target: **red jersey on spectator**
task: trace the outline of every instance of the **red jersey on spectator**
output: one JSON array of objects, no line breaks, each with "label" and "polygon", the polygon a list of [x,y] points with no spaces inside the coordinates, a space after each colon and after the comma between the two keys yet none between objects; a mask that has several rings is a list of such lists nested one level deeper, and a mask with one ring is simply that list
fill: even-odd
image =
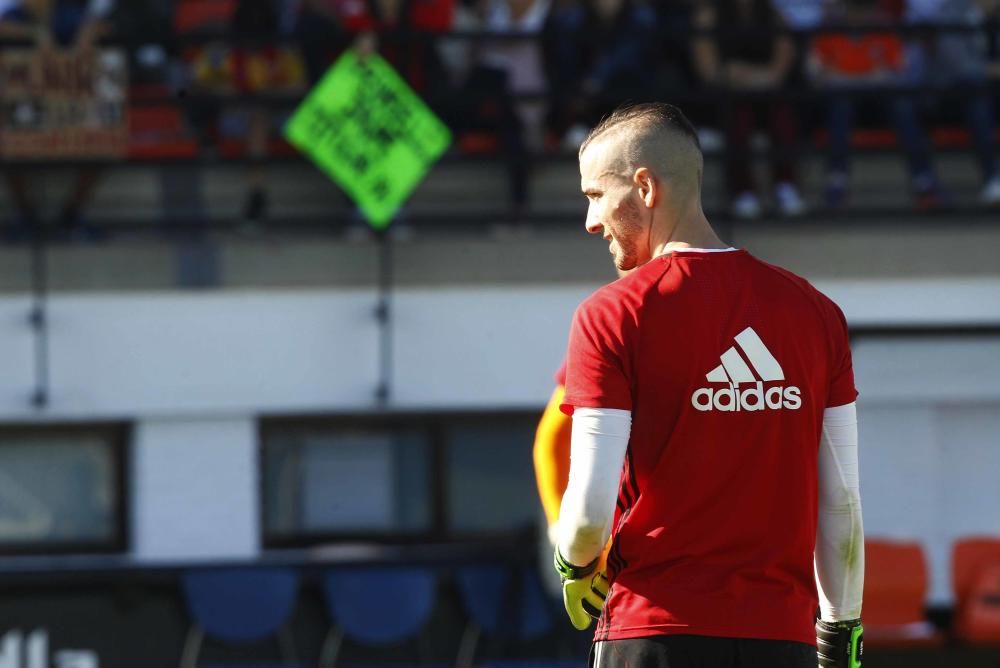
[{"label": "red jersey on spectator", "polygon": [[872,33],[859,36],[844,34],[823,34],[816,38],[813,48],[817,57],[824,66],[840,74],[854,76],[862,76],[885,69],[897,71],[902,69],[904,62],[904,44],[897,35],[885,33]]},{"label": "red jersey on spectator", "polygon": [[411,87],[420,93],[424,93],[435,84],[435,78],[441,75],[435,44],[418,33],[425,31],[444,31],[449,29],[453,18],[454,0],[414,0],[400,3],[397,8],[401,15],[396,16],[382,15],[377,0],[335,0],[336,11],[345,29],[352,33],[374,32],[379,34],[379,54],[393,65]]},{"label": "red jersey on spectator", "polygon": [[[409,3],[401,3],[404,8],[409,6],[409,20],[411,27],[421,30],[436,31],[447,31],[451,27],[454,11],[454,0],[415,0]],[[351,32],[359,32],[382,29],[378,21],[373,15],[368,0],[332,0],[335,11],[343,23],[345,29]]]},{"label": "red jersey on spectator", "polygon": [[671,634],[773,639],[815,644],[814,615],[818,603],[813,564],[817,519],[817,457],[824,408],[852,403],[856,398],[846,322],[837,306],[800,277],[756,259],[741,249],[722,252],[680,251],[657,257],[628,276],[599,290],[578,308],[570,333],[565,411],[581,407],[631,410],[632,426],[612,529],[613,546],[607,563],[611,589],[594,637],[599,641]]}]

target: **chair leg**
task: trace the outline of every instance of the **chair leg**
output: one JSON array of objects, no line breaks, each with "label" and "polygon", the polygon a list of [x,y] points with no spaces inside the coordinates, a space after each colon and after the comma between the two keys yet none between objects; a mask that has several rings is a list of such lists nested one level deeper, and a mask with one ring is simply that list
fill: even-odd
[{"label": "chair leg", "polygon": [[427,633],[421,633],[416,637],[418,662],[422,664],[428,664],[432,662],[433,651],[431,639]]},{"label": "chair leg", "polygon": [[319,668],[334,668],[336,662],[343,642],[344,636],[343,630],[335,626],[330,628],[325,637],[322,646],[319,663]]},{"label": "chair leg", "polygon": [[463,632],[456,659],[456,668],[473,668],[477,646],[481,635],[481,630],[478,625],[469,622]]},{"label": "chair leg", "polygon": [[196,668],[198,657],[204,636],[203,632],[199,627],[192,625],[189,628],[185,638],[180,663],[180,668]]},{"label": "chair leg", "polygon": [[288,625],[283,625],[277,632],[276,636],[283,663],[291,665],[298,665],[298,657],[293,635]]}]

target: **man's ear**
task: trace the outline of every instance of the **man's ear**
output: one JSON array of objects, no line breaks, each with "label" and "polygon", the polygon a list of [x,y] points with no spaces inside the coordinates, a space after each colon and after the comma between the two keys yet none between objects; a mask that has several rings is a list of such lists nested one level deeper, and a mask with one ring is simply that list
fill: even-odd
[{"label": "man's ear", "polygon": [[652,209],[661,195],[658,181],[653,173],[647,167],[639,167],[634,173],[633,177],[634,185],[637,187],[639,195],[647,208]]}]

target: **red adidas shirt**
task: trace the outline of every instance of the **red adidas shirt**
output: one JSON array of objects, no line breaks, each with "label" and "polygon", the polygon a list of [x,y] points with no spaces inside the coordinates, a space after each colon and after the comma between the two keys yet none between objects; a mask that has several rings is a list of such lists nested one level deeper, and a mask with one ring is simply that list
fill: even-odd
[{"label": "red adidas shirt", "polygon": [[661,256],[592,295],[578,309],[570,332],[565,410],[582,407],[632,410],[632,427],[612,529],[613,547],[607,564],[611,588],[594,640],[613,640],[664,634],[686,634],[787,640],[815,644],[814,615],[818,603],[813,565],[817,518],[817,456],[824,408],[852,403],[856,397],[846,323],[839,308],[804,279],[739,251],[721,252],[680,251]]}]

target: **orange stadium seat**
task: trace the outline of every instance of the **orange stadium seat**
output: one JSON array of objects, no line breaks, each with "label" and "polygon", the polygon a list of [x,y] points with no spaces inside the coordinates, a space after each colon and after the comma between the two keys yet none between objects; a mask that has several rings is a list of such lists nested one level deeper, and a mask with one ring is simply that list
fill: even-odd
[{"label": "orange stadium seat", "polygon": [[1000,564],[1000,536],[970,536],[959,540],[953,545],[952,560],[952,580],[957,605],[968,596],[980,572],[990,565]]},{"label": "orange stadium seat", "polygon": [[920,543],[879,540],[866,540],[866,564],[863,614],[866,644],[875,647],[924,647],[942,644],[944,637],[925,619],[925,601],[928,588],[928,576],[924,553]]},{"label": "orange stadium seat", "polygon": [[969,592],[958,611],[955,624],[955,635],[963,641],[972,644],[1000,646],[1000,564],[993,564],[980,571]]},{"label": "orange stadium seat", "polygon": [[955,636],[968,643],[1000,645],[1000,537],[970,537],[956,541],[952,556],[952,574],[955,597]]}]

